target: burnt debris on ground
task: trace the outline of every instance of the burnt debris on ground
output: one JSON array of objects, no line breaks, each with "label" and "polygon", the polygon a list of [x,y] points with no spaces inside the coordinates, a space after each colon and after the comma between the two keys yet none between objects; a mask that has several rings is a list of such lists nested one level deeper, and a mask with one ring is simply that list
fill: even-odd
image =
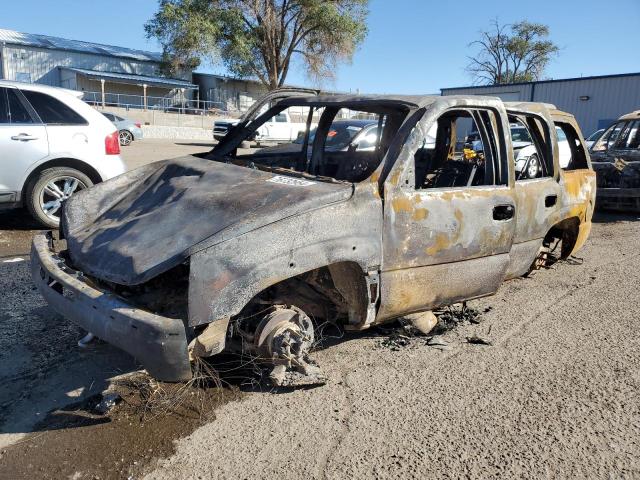
[{"label": "burnt debris on ground", "polygon": [[481,323],[483,314],[490,312],[491,306],[481,310],[466,306],[466,303],[459,304],[450,306],[434,312],[438,320],[435,326],[427,336],[422,333],[409,322],[404,319],[400,318],[392,328],[377,327],[377,331],[386,338],[379,342],[379,346],[387,348],[396,351],[406,347],[417,345],[423,345],[433,347],[442,350],[449,350],[449,344],[439,336],[463,324],[471,324],[476,325]]}]

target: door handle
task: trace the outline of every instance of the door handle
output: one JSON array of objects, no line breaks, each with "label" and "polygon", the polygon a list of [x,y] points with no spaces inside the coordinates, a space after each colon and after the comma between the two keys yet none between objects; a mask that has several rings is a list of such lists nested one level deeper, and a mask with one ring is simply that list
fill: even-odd
[{"label": "door handle", "polygon": [[549,195],[545,197],[545,207],[548,208],[552,207],[553,206],[557,203],[557,195]]},{"label": "door handle", "polygon": [[24,141],[37,140],[39,137],[32,135],[24,133],[19,134],[11,137],[12,140],[19,141]]},{"label": "door handle", "polygon": [[515,213],[515,209],[513,205],[507,204],[505,205],[498,205],[493,208],[493,219],[499,221],[504,221],[509,220],[513,218]]}]

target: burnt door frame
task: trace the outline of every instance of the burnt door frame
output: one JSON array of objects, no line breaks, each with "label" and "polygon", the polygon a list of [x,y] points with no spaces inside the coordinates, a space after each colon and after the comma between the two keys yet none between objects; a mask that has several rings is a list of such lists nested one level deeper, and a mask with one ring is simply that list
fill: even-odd
[{"label": "burnt door frame", "polygon": [[[410,313],[433,309],[438,306],[494,293],[505,277],[509,263],[509,253],[515,229],[515,203],[513,167],[506,162],[510,145],[505,136],[509,126],[502,101],[484,98],[475,103],[453,97],[446,97],[428,109],[413,129],[384,184],[383,250],[381,272],[381,304],[376,321],[381,321]],[[438,119],[449,111],[489,111],[494,117],[492,124],[498,168],[496,173],[502,185],[453,187],[420,189],[415,188],[415,154],[423,144],[426,134]],[[509,212],[506,216],[501,214],[501,209]]]}]

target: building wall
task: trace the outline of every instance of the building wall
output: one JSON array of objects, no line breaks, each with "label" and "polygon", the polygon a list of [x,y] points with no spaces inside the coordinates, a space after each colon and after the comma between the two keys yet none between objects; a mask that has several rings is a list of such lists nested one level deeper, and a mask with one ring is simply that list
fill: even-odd
[{"label": "building wall", "polygon": [[223,110],[234,111],[244,111],[250,107],[257,99],[267,93],[267,89],[259,82],[248,80],[233,79],[214,75],[198,73],[193,73],[193,82],[199,86],[200,100],[215,102],[217,107]]},{"label": "building wall", "polygon": [[23,46],[6,45],[3,49],[3,58],[4,68],[2,73],[5,80],[27,81],[55,86],[60,86],[61,80],[58,67],[71,67],[103,71],[153,76],[158,74],[159,64],[155,62],[138,61],[130,59],[61,50],[45,49]]},{"label": "building wall", "polygon": [[[495,86],[442,89],[442,95],[482,95],[497,96],[506,101],[530,101],[551,103],[555,105],[561,110],[571,113],[575,116],[585,136],[589,135],[596,130],[605,127],[621,115],[640,109],[640,74],[626,75],[537,82],[520,84]],[[588,96],[589,100],[579,100],[583,96]]]},{"label": "building wall", "polygon": [[[106,103],[115,103],[123,105],[139,106],[143,106],[144,102],[143,97],[144,92],[142,86],[119,83],[107,82],[105,84],[105,99]],[[170,89],[152,86],[147,86],[147,105],[150,107],[157,105],[161,105],[165,107],[176,106],[180,105],[180,91],[177,89]],[[90,79],[78,74],[69,86],[62,85],[63,87],[77,90],[85,92],[83,99],[92,104],[101,103],[101,82],[98,80]],[[185,100],[189,99],[188,95],[190,91],[185,91]],[[63,69],[60,74],[64,76],[66,72]]]},{"label": "building wall", "polygon": [[[579,122],[584,134],[588,135],[599,128],[605,128],[613,121],[624,114],[640,109],[640,75],[630,76],[580,80],[565,82],[541,83],[536,86],[535,101],[543,101],[553,103],[561,110],[572,113]],[[580,100],[580,96],[589,96],[588,101]]]}]

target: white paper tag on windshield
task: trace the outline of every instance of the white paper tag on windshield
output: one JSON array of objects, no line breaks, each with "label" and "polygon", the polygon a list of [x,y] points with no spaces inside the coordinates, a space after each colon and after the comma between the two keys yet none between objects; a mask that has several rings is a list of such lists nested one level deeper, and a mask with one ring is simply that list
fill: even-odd
[{"label": "white paper tag on windshield", "polygon": [[298,178],[291,177],[285,176],[277,175],[267,180],[269,182],[283,184],[293,186],[307,186],[314,185],[316,182],[311,181]]}]

